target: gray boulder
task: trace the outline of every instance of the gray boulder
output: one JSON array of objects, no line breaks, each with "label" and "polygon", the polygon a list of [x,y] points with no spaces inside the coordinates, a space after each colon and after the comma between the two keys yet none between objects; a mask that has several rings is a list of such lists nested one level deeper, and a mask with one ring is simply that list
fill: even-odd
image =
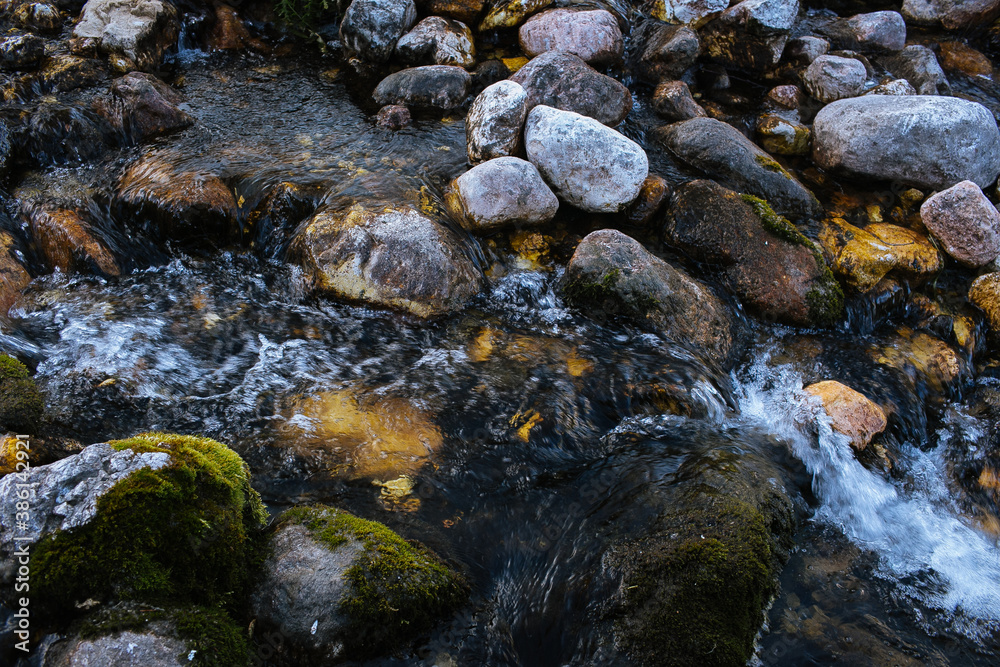
[{"label": "gray boulder", "polygon": [[676,79],[695,64],[700,50],[700,44],[697,32],[686,26],[666,24],[645,24],[638,29],[635,40],[642,45],[637,64],[638,73],[647,80],[658,82],[664,79]]},{"label": "gray boulder", "polygon": [[464,252],[460,239],[443,225],[413,209],[388,206],[356,204],[345,210],[322,209],[306,222],[293,243],[293,254],[298,255],[320,291],[342,298],[382,307],[399,309],[420,317],[432,317],[459,309],[481,289],[481,274]]},{"label": "gray boulder", "polygon": [[733,189],[765,198],[779,213],[793,217],[819,217],[823,210],[815,196],[765,152],[730,125],[711,118],[695,118],[658,129],[654,136],[683,161],[722,181]]},{"label": "gray boulder", "polygon": [[535,15],[519,28],[519,42],[526,55],[533,57],[549,51],[562,51],[572,53],[589,63],[612,63],[620,60],[624,50],[623,35],[615,17],[606,10],[551,9]]},{"label": "gray boulder", "polygon": [[384,63],[390,59],[399,39],[417,21],[417,10],[413,0],[353,0],[344,15],[339,32],[345,55],[370,63]]},{"label": "gray boulder", "polygon": [[988,24],[1000,15],[1000,0],[903,0],[902,13],[907,20],[919,25],[932,25],[939,24],[950,30]]},{"label": "gray boulder", "polygon": [[527,93],[529,110],[538,105],[545,105],[595,118],[606,125],[615,126],[625,119],[632,107],[632,97],[628,88],[616,80],[596,71],[576,55],[555,51],[551,51],[536,57],[509,78],[521,85]]},{"label": "gray boulder", "polygon": [[470,162],[475,164],[498,157],[516,154],[521,142],[521,130],[528,112],[527,95],[522,86],[510,80],[503,80],[489,86],[478,95],[472,104],[466,120],[467,150]]},{"label": "gray boulder", "polygon": [[899,52],[881,59],[881,64],[896,77],[908,80],[920,95],[951,95],[951,89],[950,84],[933,51],[926,46],[918,45],[911,45]]},{"label": "gray boulder", "polygon": [[558,200],[543,180],[536,167],[529,162],[515,157],[498,157],[476,166],[453,181],[447,200],[449,209],[467,230],[478,232],[490,232],[508,225],[536,225],[548,222],[555,216],[559,205]]},{"label": "gray boulder", "polygon": [[813,158],[820,167],[845,172],[856,176],[899,181],[923,188],[944,189],[964,180],[970,180],[983,188],[990,186],[1000,173],[1000,133],[993,115],[982,105],[958,98],[920,95],[904,97],[873,95],[838,101],[824,107],[815,117],[813,129]]},{"label": "gray boulder", "polygon": [[968,266],[977,268],[992,262],[1000,253],[1000,214],[978,186],[970,181],[964,181],[931,196],[921,205],[920,214],[924,226],[940,241],[943,248],[951,257]]},{"label": "gray boulder", "polygon": [[431,65],[405,69],[391,74],[381,81],[373,92],[373,98],[380,105],[401,105],[411,107],[433,108],[445,110],[457,108],[463,104],[467,96],[471,82],[471,75],[461,67],[445,65]]},{"label": "gray boulder", "polygon": [[829,55],[824,55],[815,59],[802,76],[803,82],[808,92],[815,98],[824,103],[828,103],[840,99],[857,96],[863,90],[867,77],[866,69],[862,63],[855,59]]},{"label": "gray boulder", "polygon": [[77,637],[56,643],[48,650],[42,663],[42,667],[75,667],[97,665],[104,667],[134,667],[138,665],[145,667],[181,667],[192,663],[186,658],[193,651],[184,640],[170,634],[147,630],[138,631],[127,630],[94,638],[83,638]]},{"label": "gray boulder", "polygon": [[469,68],[475,66],[475,50],[472,32],[464,23],[435,16],[430,16],[419,22],[412,30],[401,37],[396,46],[396,53],[402,62],[409,65],[448,65]]},{"label": "gray boulder", "polygon": [[590,233],[578,245],[568,265],[564,279],[567,299],[583,312],[601,317],[612,315],[626,318],[643,327],[658,332],[675,341],[686,344],[720,362],[728,356],[733,344],[732,320],[726,307],[708,288],[691,279],[688,275],[646,250],[640,243],[616,230],[606,229]]},{"label": "gray boulder", "polygon": [[637,197],[643,182],[648,174],[648,161],[644,150],[636,143],[593,119],[568,111],[564,111],[543,105],[531,109],[525,125],[525,145],[528,158],[539,170],[561,199],[585,211],[598,212],[618,212]]},{"label": "gray boulder", "polygon": [[734,68],[760,72],[776,65],[780,60],[790,32],[797,18],[799,7],[798,0],[745,0],[728,9],[704,28],[701,33],[704,52],[711,59]]},{"label": "gray boulder", "polygon": [[173,4],[159,0],[88,0],[73,31],[73,37],[79,41],[92,41],[102,53],[124,56],[135,63],[140,70],[154,68],[161,63],[164,53],[176,43],[180,28],[177,11]]},{"label": "gray boulder", "polygon": [[833,40],[842,48],[865,52],[900,51],[906,44],[906,26],[902,15],[894,11],[879,11],[870,13],[859,14],[848,18],[833,21],[822,28],[822,32]]}]

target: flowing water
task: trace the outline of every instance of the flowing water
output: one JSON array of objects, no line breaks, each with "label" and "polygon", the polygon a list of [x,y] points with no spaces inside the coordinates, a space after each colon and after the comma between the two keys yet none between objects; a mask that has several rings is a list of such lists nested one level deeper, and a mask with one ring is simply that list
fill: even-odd
[{"label": "flowing water", "polygon": [[[281,247],[247,227],[238,248],[157,246],[140,221],[124,218],[107,196],[119,172],[138,156],[156,156],[174,167],[218,174],[241,200],[241,221],[278,182],[313,186],[328,203],[368,198],[391,199],[438,211],[445,185],[466,168],[462,118],[422,118],[398,134],[375,129],[368,110],[330,60],[216,57],[185,50],[175,61],[175,79],[198,123],[184,132],[92,161],[51,167],[23,176],[14,197],[82,203],[98,216],[97,232],[126,262],[121,279],[55,274],[35,279],[3,328],[0,347],[35,362],[55,430],[89,443],[151,429],[205,434],[229,444],[250,463],[256,486],[273,512],[304,501],[330,503],[384,523],[458,563],[473,583],[473,601],[410,654],[376,664],[503,665],[620,665],[621,658],[592,631],[601,621],[592,604],[611,593],[601,562],[613,545],[648,528],[655,514],[650,499],[676,484],[681,466],[711,466],[719,454],[763,457],[782,470],[801,519],[794,550],[758,641],[758,664],[994,665],[1000,660],[1000,548],[987,520],[997,507],[982,506],[955,470],[990,454],[992,423],[969,407],[968,363],[961,387],[935,388],[877,361],[873,352],[895,344],[896,330],[916,317],[903,303],[856,303],[846,325],[835,331],[801,333],[745,320],[746,351],[732,373],[705,363],[685,347],[616,322],[589,319],[563,305],[558,287],[561,269],[577,238],[608,221],[580,214],[561,216],[553,227],[547,256],[518,256],[504,235],[482,241],[463,236],[491,287],[462,313],[429,324],[315,296],[298,268],[284,261]],[[842,378],[897,408],[888,440],[893,458],[891,473],[861,462],[800,389],[829,375]],[[650,118],[641,100],[625,131],[642,142]],[[676,183],[688,177],[665,157],[657,170]],[[932,294],[947,298],[947,276]]]}]

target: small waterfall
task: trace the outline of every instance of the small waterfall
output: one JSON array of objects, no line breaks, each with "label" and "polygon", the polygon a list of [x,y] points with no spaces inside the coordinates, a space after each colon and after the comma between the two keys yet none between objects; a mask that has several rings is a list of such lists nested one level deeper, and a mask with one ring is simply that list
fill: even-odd
[{"label": "small waterfall", "polygon": [[922,620],[929,631],[946,629],[979,641],[1000,629],[1000,550],[990,537],[968,525],[961,516],[948,488],[944,452],[952,442],[943,434],[934,448],[927,451],[904,447],[910,482],[905,488],[866,469],[856,459],[847,438],[833,431],[823,409],[805,402],[801,377],[789,366],[769,366],[766,353],[734,383],[741,414],[735,419],[743,425],[764,428],[787,443],[813,476],[812,487],[820,504],[813,519],[839,528],[853,543],[878,555],[878,576],[894,583],[896,594],[924,608],[927,614]]}]

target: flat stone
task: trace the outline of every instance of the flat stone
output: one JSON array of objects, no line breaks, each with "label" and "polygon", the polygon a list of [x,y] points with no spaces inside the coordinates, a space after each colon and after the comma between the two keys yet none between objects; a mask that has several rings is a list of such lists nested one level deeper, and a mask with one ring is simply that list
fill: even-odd
[{"label": "flat stone", "polygon": [[1000,214],[976,184],[970,181],[964,181],[930,197],[921,205],[920,212],[922,223],[940,242],[946,253],[966,266],[977,268],[993,261],[1000,253]]},{"label": "flat stone", "polygon": [[819,239],[829,255],[833,257],[831,268],[849,284],[861,292],[869,292],[890,272],[898,272],[919,280],[925,279],[939,271],[943,265],[940,254],[927,237],[907,228],[885,223],[875,223],[863,229],[854,226],[841,219],[834,218],[824,223]]}]

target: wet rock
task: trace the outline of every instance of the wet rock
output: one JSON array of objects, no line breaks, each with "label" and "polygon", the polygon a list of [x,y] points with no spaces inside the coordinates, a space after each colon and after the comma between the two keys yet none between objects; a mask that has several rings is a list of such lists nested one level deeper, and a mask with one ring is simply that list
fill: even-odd
[{"label": "wet rock", "polygon": [[698,261],[717,266],[723,277],[747,308],[765,318],[802,326],[829,325],[840,317],[843,307],[843,294],[816,245],[801,234],[790,222],[774,213],[764,201],[750,195],[740,195],[711,181],[697,180],[683,185],[675,192],[665,218],[664,235],[666,242]]},{"label": "wet rock", "polygon": [[565,273],[565,289],[568,300],[584,312],[602,316],[613,315],[626,318],[642,326],[660,333],[675,341],[688,344],[721,362],[729,355],[733,345],[732,322],[725,305],[707,288],[693,280],[688,275],[647,251],[639,242],[617,231],[607,229],[594,232],[585,237],[576,248]]},{"label": "wet rock", "polygon": [[553,51],[537,56],[513,75],[510,79],[523,87],[527,95],[527,104],[529,111],[537,105],[544,105],[592,117],[607,125],[615,126],[625,119],[631,109],[632,98],[628,88],[614,79],[598,72],[574,54]]},{"label": "wet rock", "polygon": [[440,315],[460,308],[479,291],[481,284],[480,274],[464,252],[458,237],[441,224],[412,209],[389,206],[379,207],[357,204],[343,211],[324,209],[315,214],[304,226],[294,245],[306,269],[312,274],[319,289],[338,297],[384,307],[397,308],[424,318]]},{"label": "wet rock", "polygon": [[381,105],[401,105],[410,107],[433,108],[445,110],[460,107],[466,99],[471,81],[471,77],[467,71],[461,67],[442,65],[431,65],[405,69],[389,75],[379,83],[373,94],[374,100]]},{"label": "wet rock", "polygon": [[862,394],[836,381],[823,381],[805,387],[804,391],[819,399],[824,410],[830,418],[833,430],[849,437],[851,446],[858,451],[865,449],[874,436],[884,431],[887,424],[886,416],[882,408]]},{"label": "wet rock", "polygon": [[813,158],[820,167],[858,176],[900,181],[919,187],[944,189],[964,180],[971,180],[984,189],[992,184],[1000,171],[1000,132],[991,113],[982,105],[957,98],[930,96],[865,96],[835,102],[824,107],[816,116],[813,127]]},{"label": "wet rock", "polygon": [[833,258],[831,266],[836,273],[845,277],[848,283],[861,292],[869,292],[891,271],[897,271],[914,278],[923,279],[939,271],[943,265],[940,254],[925,236],[906,228],[884,223],[877,223],[862,229],[836,218],[824,223],[820,239],[829,256]]},{"label": "wet rock", "polygon": [[94,638],[75,637],[57,642],[46,652],[44,667],[74,667],[78,665],[103,665],[107,667],[122,667],[140,664],[146,667],[177,667],[182,664],[177,657],[187,655],[193,651],[188,643],[175,636],[149,631],[137,632],[133,630],[126,630],[121,632]]},{"label": "wet rock", "polygon": [[528,112],[527,94],[521,85],[512,81],[504,80],[491,85],[476,97],[466,119],[466,130],[467,150],[470,162],[475,164],[498,157],[513,155],[519,150],[521,142],[521,131]]},{"label": "wet rock", "polygon": [[664,79],[676,79],[695,64],[700,50],[700,43],[697,33],[689,27],[665,24],[643,30],[644,42],[637,65],[639,73],[648,80],[658,82]]},{"label": "wet rock", "polygon": [[624,51],[624,43],[621,30],[615,17],[606,10],[551,9],[535,15],[519,28],[519,40],[522,50],[531,58],[550,51],[561,51],[574,54],[589,63],[604,64],[620,61]]},{"label": "wet rock", "polygon": [[50,269],[64,272],[99,273],[110,276],[117,276],[121,272],[113,255],[95,236],[86,220],[76,211],[64,209],[49,209],[36,208],[28,212],[28,218],[33,239]]},{"label": "wet rock", "polygon": [[0,316],[5,318],[11,306],[20,295],[21,291],[30,283],[31,277],[15,255],[15,240],[8,232],[0,231]]},{"label": "wet rock", "polygon": [[882,95],[897,96],[916,95],[918,91],[905,79],[894,79],[878,85],[865,93],[865,95]]},{"label": "wet rock", "polygon": [[474,25],[481,14],[486,3],[485,0],[418,0],[417,5],[423,15],[437,15],[455,19],[467,25]]},{"label": "wet rock", "polygon": [[139,143],[152,137],[186,127],[193,123],[191,116],[177,106],[184,102],[181,95],[152,75],[139,72],[133,72],[112,82],[109,96],[96,103],[97,110],[120,132],[131,142]]},{"label": "wet rock", "polygon": [[34,35],[26,34],[11,36],[0,40],[0,70],[21,70],[33,67],[39,63],[45,56],[44,40]]},{"label": "wet rock", "polygon": [[865,52],[898,51],[904,48],[906,41],[906,26],[902,15],[894,11],[877,11],[853,16],[849,18],[836,20],[823,27],[822,32],[831,38],[842,48]]},{"label": "wet rock", "polygon": [[37,85],[42,93],[54,91],[63,92],[92,85],[103,81],[107,76],[103,64],[95,60],[66,55],[57,55],[47,60],[41,70],[31,78],[31,86]]},{"label": "wet rock", "polygon": [[466,68],[472,68],[475,64],[475,50],[472,32],[464,23],[435,16],[431,16],[420,21],[412,30],[401,37],[396,46],[396,53],[402,62],[409,65],[448,65]]},{"label": "wet rock", "polygon": [[26,2],[17,7],[14,13],[14,19],[20,26],[28,30],[46,33],[58,33],[62,27],[62,16],[58,8],[52,4],[40,2]]},{"label": "wet rock", "polygon": [[292,233],[303,220],[314,212],[319,202],[326,193],[326,188],[319,184],[302,184],[285,181],[274,186],[248,215],[247,224],[256,236],[250,245],[268,258],[283,258],[290,242]]},{"label": "wet rock", "polygon": [[179,171],[157,156],[153,155],[139,160],[127,169],[119,180],[117,198],[119,205],[129,211],[134,220],[153,223],[150,231],[160,238],[190,241],[202,239],[227,239],[236,235],[238,208],[232,191],[214,174],[201,171]]},{"label": "wet rock", "polygon": [[626,220],[629,224],[641,227],[649,226],[664,204],[669,200],[671,189],[667,181],[659,175],[651,174],[645,180],[642,185],[638,196],[626,210]]},{"label": "wet rock", "polygon": [[759,117],[756,128],[760,143],[764,149],[773,154],[784,155],[804,155],[809,153],[811,133],[808,127],[800,123],[794,123],[776,114],[767,114]]},{"label": "wet rock", "polygon": [[737,190],[765,198],[780,214],[795,217],[820,216],[823,210],[817,200],[806,188],[771,157],[729,124],[710,118],[696,118],[657,129],[655,137],[683,161],[721,180]]},{"label": "wet rock", "polygon": [[653,5],[652,13],[654,17],[662,21],[675,24],[700,24],[704,19],[712,14],[725,10],[729,5],[729,0],[657,0]]},{"label": "wet rock", "polygon": [[828,40],[819,37],[811,36],[804,36],[790,41],[787,45],[785,53],[793,60],[809,65],[817,58],[826,54],[830,49],[830,44]]},{"label": "wet rock", "polygon": [[579,114],[542,105],[536,107],[529,112],[525,126],[525,145],[528,158],[539,170],[561,199],[585,211],[598,212],[618,212],[638,196],[642,184],[648,174],[648,161],[645,153],[639,145],[624,136],[592,119]]},{"label": "wet rock", "polygon": [[548,222],[555,216],[559,205],[558,200],[546,184],[533,164],[515,157],[499,157],[479,164],[455,179],[447,199],[449,209],[465,229],[476,232],[491,232],[507,225],[536,225]]},{"label": "wet rock", "polygon": [[904,0],[902,7],[902,14],[907,20],[919,25],[931,25],[940,23],[943,27],[950,30],[986,24],[995,19],[1000,13],[1000,3],[996,0]]},{"label": "wet rock", "polygon": [[505,28],[515,28],[531,15],[544,9],[553,4],[555,0],[500,0],[480,23],[479,28],[480,32]]},{"label": "wet rock", "polygon": [[964,181],[930,197],[921,205],[920,214],[924,226],[940,241],[943,248],[950,256],[967,266],[976,268],[992,262],[1000,253],[1000,214],[975,183]]},{"label": "wet rock", "polygon": [[767,93],[766,103],[774,108],[797,111],[801,105],[803,100],[803,96],[801,91],[797,85],[782,85],[772,89]]},{"label": "wet rock", "polygon": [[100,118],[90,110],[50,102],[39,105],[31,116],[24,130],[22,149],[32,161],[40,165],[77,165],[95,158],[103,152],[108,144],[107,127]]},{"label": "wet rock", "polygon": [[2,184],[8,173],[11,166],[12,156],[12,148],[10,140],[10,135],[6,123],[0,118],[0,184]]},{"label": "wet rock", "polygon": [[266,44],[252,37],[235,9],[225,4],[217,4],[214,9],[214,22],[207,36],[206,41],[207,48],[212,51],[241,50],[249,47],[261,52],[269,53],[270,49]]},{"label": "wet rock", "polygon": [[472,94],[477,95],[490,86],[509,77],[512,72],[507,66],[503,60],[491,59],[479,64],[472,74],[473,78],[472,85]]},{"label": "wet rock", "polygon": [[726,10],[702,30],[701,35],[704,55],[727,66],[754,71],[763,71],[777,64],[781,58],[789,33],[795,22],[799,8],[798,0],[745,0]]},{"label": "wet rock", "polygon": [[961,42],[939,42],[940,65],[946,70],[960,72],[968,76],[978,76],[991,77],[993,72],[993,66],[990,60],[982,53]]},{"label": "wet rock", "polygon": [[[18,433],[35,434],[40,430],[45,407],[43,398],[28,370],[21,362],[3,353],[0,357],[0,428]],[[39,462],[32,456],[29,460],[33,465]],[[15,463],[12,467],[15,471],[19,468]],[[5,574],[0,567],[0,577]],[[4,525],[0,523],[0,531]]]},{"label": "wet rock", "polygon": [[431,628],[435,622],[461,604],[469,593],[464,580],[421,544],[405,540],[381,524],[364,520],[331,507],[294,508],[281,515],[251,607],[263,629],[280,632],[292,657],[304,664],[376,655],[390,650],[405,640]]},{"label": "wet rock", "polygon": [[964,380],[968,378],[970,368],[952,347],[938,337],[922,331],[915,332],[907,327],[902,327],[884,345],[872,351],[871,355],[876,363],[896,369],[919,393],[927,396],[933,402],[940,402]]},{"label": "wet rock", "polygon": [[995,272],[981,275],[972,283],[968,295],[969,301],[986,314],[987,322],[994,337],[1000,336],[1000,273]]},{"label": "wet rock", "polygon": [[125,56],[143,70],[154,68],[159,65],[165,52],[176,44],[179,31],[179,23],[177,11],[172,4],[159,0],[88,0],[73,31],[73,37],[78,41],[94,40],[99,51],[106,54]]},{"label": "wet rock", "polygon": [[857,96],[863,90],[867,77],[867,73],[863,64],[856,59],[827,55],[816,58],[803,74],[803,82],[807,91],[815,98],[824,103],[829,103],[839,99]]},{"label": "wet rock", "polygon": [[353,0],[344,15],[339,34],[346,56],[358,58],[362,61],[372,63],[384,63],[390,59],[400,37],[416,23],[417,13],[413,0]]},{"label": "wet rock", "polygon": [[411,114],[407,107],[399,105],[386,105],[380,109],[376,116],[376,123],[378,127],[393,131],[397,131],[409,126],[411,122]]},{"label": "wet rock", "polygon": [[891,72],[894,76],[908,80],[921,95],[951,95],[951,89],[950,84],[933,51],[923,45],[911,45],[894,55],[883,58],[881,62],[886,69]]},{"label": "wet rock", "polygon": [[695,102],[686,83],[682,81],[663,81],[655,88],[653,96],[653,108],[660,116],[671,122],[686,120],[697,117],[707,117],[705,110]]},{"label": "wet rock", "polygon": [[[9,583],[15,571],[11,555],[16,547],[28,546],[32,554],[32,601],[35,609],[62,614],[77,612],[76,603],[89,599],[129,599],[139,595],[178,603],[213,604],[233,594],[240,595],[249,580],[251,542],[264,527],[266,515],[258,494],[250,487],[248,466],[223,444],[204,438],[157,433],[88,446],[80,453],[46,466],[30,467],[27,482],[36,486],[27,528],[15,531],[12,519],[0,518],[0,550],[4,564],[0,578]],[[18,499],[15,476],[0,479],[0,508],[13,511]],[[113,541],[100,538],[109,534],[116,535]]]}]

